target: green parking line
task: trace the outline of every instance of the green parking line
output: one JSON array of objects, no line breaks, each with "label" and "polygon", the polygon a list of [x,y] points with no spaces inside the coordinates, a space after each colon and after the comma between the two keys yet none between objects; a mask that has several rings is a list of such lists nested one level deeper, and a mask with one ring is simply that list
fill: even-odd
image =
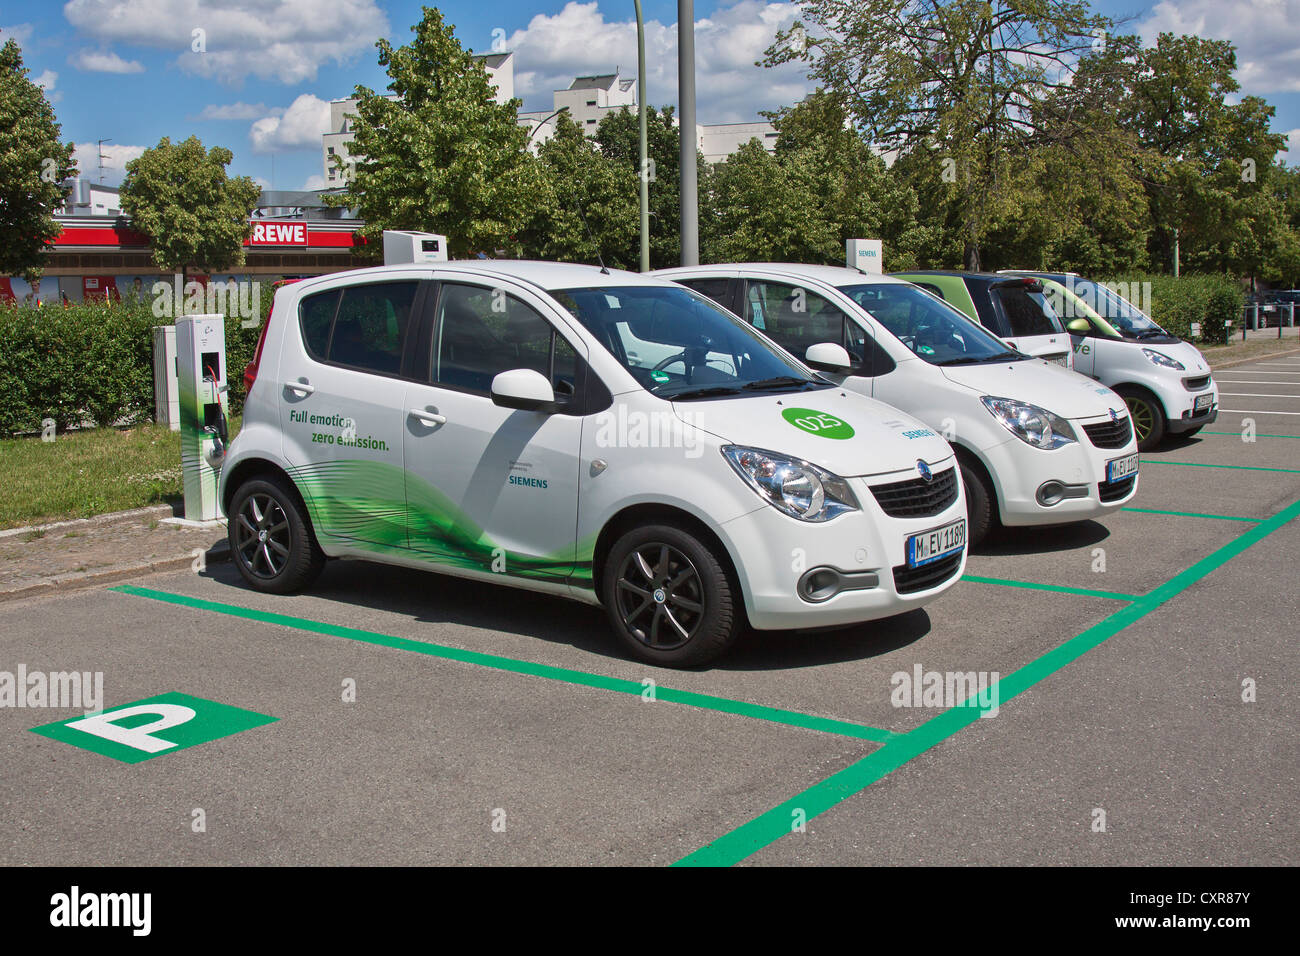
[{"label": "green parking line", "polygon": [[1129,602],[1138,601],[1138,595],[1065,586],[1061,586],[1014,580],[985,577],[966,574],[960,580],[976,583],[989,584],[1017,588],[1055,592]]},{"label": "green parking line", "polygon": [[[835,774],[677,861],[673,866],[720,866],[736,864],[792,832],[792,822],[800,812],[799,819],[810,820],[859,792],[976,721],[983,710],[979,707],[959,705],[942,713]],[[1139,599],[999,681],[996,686],[999,706],[1060,670],[1106,640],[1133,625],[1194,584],[1300,515],[1300,501],[1296,501]]]},{"label": "green parking line", "polygon": [[1174,516],[1236,521],[1243,522],[1258,523],[1260,519],[1246,517],[1194,512],[1185,512],[1133,507],[1122,507],[1121,511]]},{"label": "green parking line", "polygon": [[1220,464],[1183,462],[1154,459],[1142,459],[1142,466],[1155,464],[1160,465],[1175,465],[1187,467],[1216,468],[1238,470],[1246,470],[1300,474],[1300,469],[1294,469],[1274,467],[1230,465]]},{"label": "green parking line", "polygon": [[[647,690],[641,682],[578,671],[337,625],[130,585],[120,585],[108,590],[164,602],[361,642],[504,671],[638,696]],[[883,743],[901,736],[895,732],[854,723],[660,686],[655,686],[655,700],[680,704],[797,727]]]},{"label": "green parking line", "polygon": [[[1240,439],[1242,437],[1240,432],[1203,432],[1200,434],[1207,435],[1233,437]],[[1285,435],[1263,434],[1258,434],[1253,437],[1260,438],[1280,438],[1295,439],[1300,438],[1300,435]]]}]

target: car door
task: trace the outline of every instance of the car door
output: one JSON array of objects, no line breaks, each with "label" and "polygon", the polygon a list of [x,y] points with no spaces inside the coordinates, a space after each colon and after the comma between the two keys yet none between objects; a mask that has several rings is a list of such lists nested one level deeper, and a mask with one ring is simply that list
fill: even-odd
[{"label": "car door", "polygon": [[1013,347],[1024,353],[1044,358],[1070,368],[1070,341],[1062,323],[1043,293],[1041,285],[1032,279],[1012,278],[990,283],[989,294],[1002,326],[1006,331],[1001,336]]},{"label": "car door", "polygon": [[[417,377],[405,390],[403,435],[407,477],[408,534],[412,550],[431,561],[457,567],[541,579],[564,580],[574,571],[580,447],[588,373],[585,345],[548,316],[545,302],[524,289],[492,287],[456,279],[439,282],[436,297],[429,298]],[[496,374],[516,368],[531,368],[548,378],[556,392],[557,408],[550,412],[504,408],[494,404],[489,391]]]},{"label": "car door", "polygon": [[427,286],[415,274],[346,284],[304,296],[299,303],[296,334],[288,334],[281,354],[283,447],[291,476],[305,499],[318,537],[341,543],[362,543],[369,548],[404,548],[406,544],[403,401],[406,393],[410,338]]}]

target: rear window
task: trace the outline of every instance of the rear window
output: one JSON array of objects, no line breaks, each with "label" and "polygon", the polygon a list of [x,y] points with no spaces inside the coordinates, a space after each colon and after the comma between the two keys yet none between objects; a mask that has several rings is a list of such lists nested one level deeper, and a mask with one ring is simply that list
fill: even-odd
[{"label": "rear window", "polygon": [[992,289],[992,294],[999,303],[1006,318],[1009,330],[1008,335],[1013,337],[1056,334],[1065,330],[1041,291],[1028,291],[1032,287],[1012,286]]}]

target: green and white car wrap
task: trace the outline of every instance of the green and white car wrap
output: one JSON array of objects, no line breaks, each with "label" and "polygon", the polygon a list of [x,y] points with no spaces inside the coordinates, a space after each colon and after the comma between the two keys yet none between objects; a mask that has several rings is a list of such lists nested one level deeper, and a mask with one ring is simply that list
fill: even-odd
[{"label": "green and white car wrap", "polygon": [[[231,445],[222,474],[221,499],[233,525],[241,487],[260,476],[290,482],[303,501],[313,537],[327,557],[368,559],[537,590],[600,605],[611,546],[631,528],[668,523],[717,546],[719,562],[738,588],[745,618],[756,629],[828,627],[873,620],[929,603],[959,579],[965,563],[965,504],[960,484],[910,513],[877,500],[879,485],[896,498],[941,480],[956,464],[952,449],[934,430],[900,411],[829,382],[706,299],[663,280],[589,266],[523,262],[479,261],[369,269],[301,281],[278,290],[237,439]],[[335,305],[405,282],[416,282],[402,355],[379,356],[392,367],[382,373],[320,358],[309,344],[311,312],[342,288]],[[508,357],[484,361],[480,342],[456,338],[467,301],[504,303],[501,321],[485,310],[484,327],[501,336],[501,349],[525,357],[533,343],[511,329],[528,324],[550,336],[551,380]],[[551,401],[529,406],[504,397],[507,381],[539,384]],[[376,317],[379,340],[394,323],[392,306]],[[691,316],[702,317],[711,333],[696,342]],[[332,357],[343,319],[337,317],[326,338]],[[570,379],[555,371],[566,362],[576,369]]]}]

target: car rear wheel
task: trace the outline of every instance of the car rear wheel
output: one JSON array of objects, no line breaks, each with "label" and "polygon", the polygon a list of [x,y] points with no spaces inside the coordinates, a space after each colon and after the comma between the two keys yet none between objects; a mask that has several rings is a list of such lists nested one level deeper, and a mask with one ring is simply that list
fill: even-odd
[{"label": "car rear wheel", "polygon": [[1158,446],[1165,437],[1167,426],[1166,416],[1160,402],[1144,390],[1129,387],[1116,389],[1117,393],[1124,398],[1130,415],[1140,451],[1149,451]]},{"label": "car rear wheel", "polygon": [[228,514],[228,539],[233,560],[242,577],[254,589],[269,593],[286,594],[301,590],[313,581],[323,566],[325,557],[314,537],[300,497],[288,483],[278,477],[264,476],[247,481],[235,491]]},{"label": "car rear wheel", "polygon": [[602,582],[602,598],[612,627],[623,643],[638,659],[675,668],[697,665],[716,659],[733,643],[742,628],[743,616],[735,605],[737,597],[731,581],[718,557],[690,531],[673,525],[656,524],[635,528],[624,533],[614,544],[605,563]]}]

